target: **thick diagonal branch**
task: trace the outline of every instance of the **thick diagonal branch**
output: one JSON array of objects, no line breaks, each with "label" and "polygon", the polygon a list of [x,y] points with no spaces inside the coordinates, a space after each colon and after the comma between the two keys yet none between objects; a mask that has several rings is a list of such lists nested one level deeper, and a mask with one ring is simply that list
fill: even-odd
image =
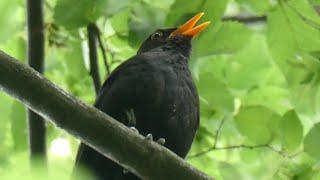
[{"label": "thick diagonal branch", "polygon": [[93,107],[85,104],[57,87],[34,70],[22,64],[13,58],[0,51],[0,88],[23,103],[36,112],[71,134],[79,138],[84,142],[102,154],[111,159],[138,176],[145,179],[161,180],[166,179],[180,179],[187,180],[210,179],[210,177],[190,166],[182,159],[167,149],[154,142],[147,141],[145,138],[137,134],[130,129]]}]

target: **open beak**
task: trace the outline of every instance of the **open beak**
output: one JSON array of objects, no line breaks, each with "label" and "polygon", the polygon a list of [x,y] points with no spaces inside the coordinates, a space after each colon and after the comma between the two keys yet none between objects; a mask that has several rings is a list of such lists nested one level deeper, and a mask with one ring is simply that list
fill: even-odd
[{"label": "open beak", "polygon": [[180,27],[170,34],[171,38],[173,36],[179,35],[183,35],[186,36],[193,37],[197,35],[202,31],[207,28],[207,27],[210,23],[210,21],[205,22],[197,26],[195,26],[196,24],[201,18],[204,14],[202,11],[201,13],[199,13],[193,17],[184,24],[180,26]]}]

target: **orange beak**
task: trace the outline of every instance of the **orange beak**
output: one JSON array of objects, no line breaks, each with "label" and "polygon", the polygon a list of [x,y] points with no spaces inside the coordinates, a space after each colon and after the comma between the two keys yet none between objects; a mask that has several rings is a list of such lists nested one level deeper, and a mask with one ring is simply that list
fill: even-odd
[{"label": "orange beak", "polygon": [[205,22],[195,27],[194,27],[196,24],[201,18],[204,14],[202,11],[201,13],[199,13],[193,17],[184,24],[180,26],[180,27],[170,34],[171,38],[172,36],[181,35],[192,37],[194,37],[197,35],[202,31],[207,28],[207,27],[210,23],[210,21]]}]

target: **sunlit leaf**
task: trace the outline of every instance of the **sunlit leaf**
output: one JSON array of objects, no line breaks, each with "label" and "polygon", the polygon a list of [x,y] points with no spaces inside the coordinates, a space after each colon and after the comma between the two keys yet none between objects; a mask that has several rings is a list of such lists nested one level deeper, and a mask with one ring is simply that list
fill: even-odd
[{"label": "sunlit leaf", "polygon": [[291,151],[292,151],[298,148],[303,138],[303,127],[301,123],[299,118],[294,110],[290,110],[292,111],[288,111],[282,118],[280,122],[279,129],[280,127],[280,136],[284,149]]},{"label": "sunlit leaf", "polygon": [[202,98],[204,98],[203,100],[207,102],[212,109],[217,109],[222,112],[226,111],[231,112],[233,111],[233,98],[232,96],[226,87],[226,85],[222,82],[215,78],[212,74],[208,73],[203,73],[205,74],[200,74],[199,78],[198,87],[200,93]]},{"label": "sunlit leaf", "polygon": [[17,0],[11,1],[1,0],[0,3],[0,10],[1,14],[0,19],[0,27],[2,27],[0,33],[0,43],[4,42],[11,38],[13,36],[18,32],[22,31],[24,27],[24,22],[25,20],[23,7],[25,6],[22,0]]},{"label": "sunlit leaf", "polygon": [[244,107],[240,110],[239,114],[236,115],[235,120],[235,121],[240,132],[247,137],[252,141],[258,144],[262,144],[268,142],[277,136],[278,130],[278,125],[280,118],[281,117],[270,110],[262,106],[250,106],[248,107]]},{"label": "sunlit leaf", "polygon": [[144,2],[140,2],[136,4],[132,8],[131,16],[129,18],[129,26],[130,30],[129,37],[129,41],[132,46],[136,46],[140,44],[143,40],[147,38],[148,35],[157,29],[162,27],[163,29],[165,18],[165,14],[163,9],[160,9],[149,4]]},{"label": "sunlit leaf", "polygon": [[267,0],[257,0],[259,1],[253,0],[235,0],[242,6],[250,11],[263,15],[266,12],[272,8],[273,4],[272,3],[274,2]]},{"label": "sunlit leaf", "polygon": [[94,22],[98,17],[102,15],[106,8],[108,3],[108,1],[104,0],[83,0],[79,1],[75,0],[58,0],[54,10],[54,18],[57,23],[62,25],[67,28],[70,29],[78,28],[86,25],[91,22]]},{"label": "sunlit leaf", "polygon": [[249,91],[247,95],[241,100],[243,100],[242,104],[246,106],[251,105],[262,105],[267,107],[275,112],[282,115],[283,114],[287,111],[292,108],[292,104],[290,102],[290,94],[289,90],[275,86],[263,86],[259,88],[255,88]]},{"label": "sunlit leaf", "polygon": [[[267,49],[267,45],[265,41],[265,37],[260,35],[254,35],[246,41],[246,45],[233,56],[230,59],[229,64],[229,68],[225,69],[226,76],[231,87],[235,89],[249,89],[256,86],[260,86],[265,84],[268,80],[268,76],[275,72],[272,71],[273,67],[271,63],[271,59],[268,53]],[[276,81],[277,79],[272,80]]]},{"label": "sunlit leaf", "polygon": [[225,22],[223,23],[218,23],[214,25],[210,25],[200,36],[195,39],[194,46],[194,56],[199,57],[206,56],[214,54],[220,54],[224,53],[228,54],[240,49],[247,43],[250,38],[251,34],[250,30],[242,24],[235,22]]},{"label": "sunlit leaf", "polygon": [[312,6],[309,1],[299,0],[295,0],[293,1],[289,1],[288,3],[295,11],[295,13],[297,13],[319,25],[320,27],[320,18],[316,11],[317,10],[313,7]]},{"label": "sunlit leaf", "polygon": [[11,134],[13,139],[14,149],[17,151],[23,151],[27,150],[27,142],[26,115],[26,107],[19,102],[15,101],[12,106],[11,119]]},{"label": "sunlit leaf", "polygon": [[320,159],[320,150],[319,152],[320,146],[319,140],[320,134],[320,123],[316,123],[310,131],[309,131],[304,140],[304,151],[314,158],[318,160]]}]

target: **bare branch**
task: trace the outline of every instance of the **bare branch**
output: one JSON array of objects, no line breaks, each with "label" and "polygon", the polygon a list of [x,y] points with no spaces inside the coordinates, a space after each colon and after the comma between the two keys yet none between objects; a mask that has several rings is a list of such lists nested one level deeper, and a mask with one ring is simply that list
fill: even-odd
[{"label": "bare branch", "polygon": [[226,120],[226,116],[224,116],[219,125],[218,129],[216,130],[214,143],[213,147],[216,148],[217,146],[217,145],[221,131],[224,124]]},{"label": "bare branch", "polygon": [[111,72],[110,67],[108,63],[107,58],[105,51],[105,50],[101,37],[101,33],[97,25],[95,23],[96,33],[97,37],[101,53],[102,53],[104,63],[107,73],[107,75],[110,75]]},{"label": "bare branch", "polygon": [[199,157],[211,152],[219,150],[227,150],[242,149],[242,148],[249,149],[264,148],[269,147],[269,143],[265,143],[267,144],[253,145],[247,145],[241,144],[243,145],[235,145],[223,147],[212,147],[206,150],[192,155],[188,157],[190,159]]},{"label": "bare branch", "polygon": [[266,15],[260,16],[244,16],[238,15],[240,16],[228,16],[222,17],[222,21],[235,21],[247,24],[256,23],[265,23],[267,21],[267,17]]},{"label": "bare branch", "polygon": [[89,52],[90,66],[90,75],[93,81],[95,89],[96,95],[99,91],[101,86],[100,76],[99,74],[98,61],[97,53],[96,40],[96,28],[94,23],[90,23],[87,27],[88,37]]}]

